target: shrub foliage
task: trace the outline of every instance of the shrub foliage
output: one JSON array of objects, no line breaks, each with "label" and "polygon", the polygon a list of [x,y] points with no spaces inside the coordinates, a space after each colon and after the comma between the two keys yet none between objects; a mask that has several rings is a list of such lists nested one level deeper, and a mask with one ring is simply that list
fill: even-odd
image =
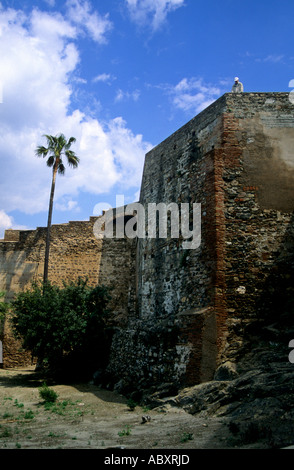
[{"label": "shrub foliage", "polygon": [[76,369],[87,373],[105,365],[110,339],[110,331],[107,327],[107,320],[109,313],[107,306],[110,299],[109,290],[104,286],[89,287],[86,281],[80,279],[77,283],[66,284],[61,288],[48,282],[44,284],[33,284],[32,289],[18,294],[12,303],[12,323],[16,337],[21,339],[23,348],[31,352],[34,357],[38,358],[38,362],[52,372]]},{"label": "shrub foliage", "polygon": [[5,292],[0,291],[0,321],[3,321],[5,319],[5,315],[7,311],[8,307],[8,304],[1,300],[5,297]]},{"label": "shrub foliage", "polygon": [[48,387],[46,383],[45,383],[38,389],[39,391],[39,396],[43,399],[45,403],[55,403],[58,397],[58,395],[52,388]]}]

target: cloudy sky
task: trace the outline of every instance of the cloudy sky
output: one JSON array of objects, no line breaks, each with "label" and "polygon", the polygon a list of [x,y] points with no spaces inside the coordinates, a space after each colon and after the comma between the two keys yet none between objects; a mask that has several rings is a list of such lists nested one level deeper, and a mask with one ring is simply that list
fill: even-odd
[{"label": "cloudy sky", "polygon": [[68,138],[73,136],[77,139],[72,148],[81,159],[78,169],[67,168],[64,176],[58,176],[56,190],[53,223],[63,223],[72,220],[87,220],[105,204],[115,205],[116,195],[124,195],[126,203],[137,200],[145,153],[159,143],[224,93],[230,91],[235,75],[243,82],[245,91],[290,91],[289,85],[294,76],[293,22],[294,14],[294,0],[249,0],[242,2],[227,0],[60,0],[0,0],[0,157],[1,161],[0,194],[0,239],[6,228],[32,228],[46,226],[51,174],[43,159],[35,156],[36,146],[46,144],[43,134],[57,135],[62,132]]}]

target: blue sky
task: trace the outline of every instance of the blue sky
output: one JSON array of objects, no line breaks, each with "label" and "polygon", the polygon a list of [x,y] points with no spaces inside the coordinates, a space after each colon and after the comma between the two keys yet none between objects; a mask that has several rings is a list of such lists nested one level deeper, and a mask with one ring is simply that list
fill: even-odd
[{"label": "blue sky", "polygon": [[244,2],[229,0],[70,0],[10,1],[0,0],[0,151],[1,167],[0,190],[0,238],[6,228],[33,228],[46,225],[51,176],[51,170],[47,168],[44,160],[35,156],[35,148],[46,143],[42,135],[64,133],[67,138],[74,136],[77,140],[72,148],[80,158],[79,169],[66,168],[65,175],[57,178],[53,223],[64,223],[70,220],[87,220],[105,204],[115,205],[116,194],[124,194],[125,204],[138,199],[145,153],[166,138],[216,99],[230,90],[235,76],[239,76],[244,85],[244,91],[290,91],[289,83],[294,77],[293,21],[294,15],[294,0],[248,0]]}]

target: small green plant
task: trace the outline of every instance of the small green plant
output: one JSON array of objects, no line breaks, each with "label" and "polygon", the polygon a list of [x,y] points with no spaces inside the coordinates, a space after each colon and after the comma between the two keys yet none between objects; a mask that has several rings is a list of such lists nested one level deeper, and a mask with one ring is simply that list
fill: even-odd
[{"label": "small green plant", "polygon": [[193,440],[194,436],[193,438],[193,433],[188,433],[184,432],[181,437],[181,441],[182,443],[186,442],[190,440]]},{"label": "small green plant", "polygon": [[58,413],[58,409],[55,403],[53,402],[44,402],[44,409],[47,411],[55,412],[59,414],[60,414],[62,413]]},{"label": "small green plant", "polygon": [[8,429],[4,429],[0,434],[0,438],[4,438],[11,437],[12,435],[12,434]]},{"label": "small green plant", "polygon": [[39,394],[41,398],[46,402],[44,403],[55,403],[58,397],[58,394],[51,388],[46,385],[46,383],[45,383],[40,387],[39,388]]},{"label": "small green plant", "polygon": [[136,409],[137,404],[134,400],[130,398],[127,402],[127,406],[129,407],[130,411],[134,411],[135,407]]},{"label": "small green plant", "polygon": [[26,411],[24,415],[24,419],[32,419],[34,418],[34,414],[32,410],[27,410],[29,411]]},{"label": "small green plant", "polygon": [[15,399],[14,402],[14,406],[18,407],[19,408],[23,408],[24,406],[24,404],[23,403],[19,403],[17,399]]},{"label": "small green plant", "polygon": [[150,407],[146,405],[144,405],[143,408],[142,407],[144,413],[148,413],[150,411]]},{"label": "small green plant", "polygon": [[131,427],[128,425],[127,424],[123,430],[118,432],[118,435],[121,437],[127,436],[131,435]]},{"label": "small green plant", "polygon": [[44,407],[47,411],[49,410],[53,413],[55,413],[59,415],[64,415],[67,407],[68,403],[67,401],[64,401],[60,403],[50,402],[45,402]]}]

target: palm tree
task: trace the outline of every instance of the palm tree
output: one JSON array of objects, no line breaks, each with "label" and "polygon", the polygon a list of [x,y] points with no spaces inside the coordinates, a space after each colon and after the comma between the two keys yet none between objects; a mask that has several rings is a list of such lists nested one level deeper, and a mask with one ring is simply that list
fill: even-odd
[{"label": "palm tree", "polygon": [[62,160],[63,153],[67,159],[68,165],[74,168],[78,167],[79,159],[70,148],[72,144],[77,140],[72,136],[67,142],[64,134],[57,135],[59,136],[44,135],[47,140],[47,147],[42,146],[38,146],[36,150],[36,155],[40,157],[48,157],[47,162],[47,166],[53,168],[52,176],[52,180],[50,197],[49,206],[47,227],[44,272],[44,278],[43,276],[44,286],[47,281],[48,277],[49,251],[50,249],[50,236],[52,216],[55,185],[57,173],[61,174],[65,174],[65,167]]}]

